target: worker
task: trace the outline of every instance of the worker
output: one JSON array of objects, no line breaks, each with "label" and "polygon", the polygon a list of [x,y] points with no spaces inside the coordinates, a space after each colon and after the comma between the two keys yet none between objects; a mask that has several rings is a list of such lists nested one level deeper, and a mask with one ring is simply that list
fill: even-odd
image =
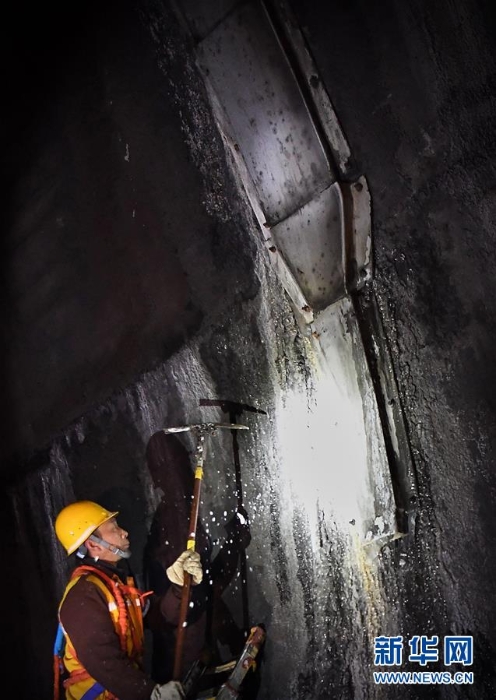
[{"label": "worker", "polygon": [[[221,664],[225,661],[224,654],[230,659],[237,657],[243,649],[249,629],[240,629],[222,595],[235,578],[241,550],[249,546],[251,538],[248,515],[243,509],[238,508],[226,525],[226,536],[216,555],[212,557],[213,543],[206,527],[200,517],[197,525],[195,549],[200,553],[204,575],[202,582],[195,588],[195,605],[190,609],[184,638],[181,677],[185,674],[194,662],[207,651],[212,664]],[[171,584],[169,578],[163,574],[178,557],[187,541],[191,499],[194,486],[194,476],[189,453],[177,436],[158,432],[151,437],[147,447],[147,463],[154,486],[161,497],[154,515],[144,557],[148,585],[159,594],[165,594]],[[153,644],[152,667],[154,677],[161,682],[171,677],[177,626],[166,625],[159,630],[153,630]]]},{"label": "worker", "polygon": [[[64,682],[66,700],[181,700],[184,696],[181,683],[170,680],[162,684],[156,683],[143,669],[144,625],[157,630],[163,624],[178,624],[184,572],[191,574],[193,586],[199,584],[203,576],[199,553],[190,550],[182,552],[166,572],[172,583],[165,595],[159,597],[150,592],[142,592],[135,587],[132,577],[126,577],[123,565],[131,554],[128,532],[118,525],[116,518],[119,512],[112,512],[91,501],[78,501],[65,507],[58,515],[55,524],[56,535],[69,555],[76,552],[82,560],[73,572],[59,606],[60,629],[65,640],[63,663],[67,677]],[[59,680],[56,674],[55,695],[59,694]]]}]

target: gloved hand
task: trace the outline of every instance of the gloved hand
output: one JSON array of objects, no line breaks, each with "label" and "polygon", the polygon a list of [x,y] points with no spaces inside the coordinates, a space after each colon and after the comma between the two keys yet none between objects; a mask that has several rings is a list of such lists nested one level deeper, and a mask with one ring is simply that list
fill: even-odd
[{"label": "gloved hand", "polygon": [[239,507],[231,520],[225,526],[228,537],[233,540],[233,543],[240,549],[246,549],[249,545],[251,541],[251,536],[249,520],[247,511],[243,507]]},{"label": "gloved hand", "polygon": [[195,585],[201,583],[203,576],[202,566],[201,565],[200,554],[193,550],[185,550],[178,558],[166,571],[166,573],[170,581],[180,586],[184,586],[184,572],[189,573],[192,577],[192,583]]},{"label": "gloved hand", "polygon": [[171,681],[162,685],[157,684],[154,688],[150,697],[150,700],[184,700],[185,696],[181,683],[175,681]]}]

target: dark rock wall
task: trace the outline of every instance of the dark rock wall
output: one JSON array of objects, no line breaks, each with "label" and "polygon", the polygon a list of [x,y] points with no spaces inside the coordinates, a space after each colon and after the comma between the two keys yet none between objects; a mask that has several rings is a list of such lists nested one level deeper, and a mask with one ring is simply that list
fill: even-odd
[{"label": "dark rock wall", "polygon": [[[236,235],[230,231],[231,245],[220,257],[215,248],[228,233],[228,224],[213,217],[216,174],[205,159],[205,177],[211,180],[205,189],[192,159],[170,89],[157,64],[150,38],[131,2],[90,3],[76,10],[36,9],[33,17],[19,18],[11,37],[10,66],[5,96],[9,103],[9,134],[4,153],[5,174],[8,179],[3,236],[5,276],[4,371],[5,398],[9,406],[1,455],[37,448],[96,402],[178,348],[198,328],[205,311],[218,299],[234,295],[241,282],[230,277],[232,259],[249,259],[249,244],[236,245]],[[189,261],[202,255],[202,269],[195,269]],[[214,132],[202,136],[215,144]]]},{"label": "dark rock wall", "polygon": [[[496,560],[494,525],[496,437],[494,355],[495,332],[495,237],[496,70],[494,10],[490,2],[386,2],[373,5],[361,1],[321,4],[317,12],[311,5],[295,0],[293,5],[350,144],[357,172],[366,173],[372,195],[377,292],[392,349],[422,494],[417,544],[406,550],[407,561],[418,547],[419,563],[404,576],[406,589],[400,597],[410,633],[427,626],[434,632],[473,633],[476,645],[476,689],[465,688],[460,697],[492,697],[495,688],[494,579]],[[413,606],[422,614],[416,621],[411,618]],[[441,697],[452,697],[453,689],[444,689]]]}]

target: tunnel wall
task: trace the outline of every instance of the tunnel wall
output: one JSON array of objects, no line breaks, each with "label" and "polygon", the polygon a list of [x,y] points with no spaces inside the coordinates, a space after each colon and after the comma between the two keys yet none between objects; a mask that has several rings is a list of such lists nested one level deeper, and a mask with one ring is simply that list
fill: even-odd
[{"label": "tunnel wall", "polygon": [[[1,514],[4,532],[2,556],[9,562],[10,579],[3,582],[8,634],[2,639],[5,668],[23,697],[51,698],[51,654],[57,601],[69,567],[52,535],[51,522],[60,507],[74,497],[93,497],[119,509],[135,543],[137,573],[142,575],[140,558],[157,498],[146,464],[146,445],[159,428],[199,418],[198,396],[209,392],[258,403],[270,418],[250,421],[250,440],[242,447],[248,506],[253,514],[250,584],[253,617],[271,623],[260,698],[395,698],[398,689],[373,687],[370,676],[372,634],[475,634],[478,682],[461,697],[494,698],[492,502],[493,425],[490,352],[492,345],[492,193],[486,182],[492,174],[491,24],[482,4],[436,11],[428,5],[389,4],[377,12],[358,2],[336,7],[294,5],[356,157],[356,173],[366,172],[373,197],[377,290],[392,351],[421,487],[422,506],[413,536],[391,543],[373,558],[335,526],[331,513],[320,513],[316,532],[311,529],[306,510],[279,472],[274,407],[287,387],[309,388],[308,347],[258,245],[251,219],[239,197],[174,14],[151,2],[144,17],[159,45],[158,70],[149,41],[132,4],[86,5],[82,15],[64,14],[68,38],[57,44],[58,32],[33,32],[16,55],[37,39],[28,69],[11,75],[13,140],[6,149],[12,177],[4,282],[12,301],[5,323],[9,416],[5,466],[10,485]],[[221,483],[206,485],[206,507],[223,514],[229,482],[229,444],[212,453],[223,465]],[[404,688],[401,697],[461,698],[456,688]],[[112,100],[121,106],[100,123]],[[58,274],[38,278],[36,265]],[[30,676],[22,674],[24,656],[30,658]],[[138,284],[129,299],[129,276]],[[135,218],[142,224],[139,238],[133,228]],[[100,275],[88,264],[100,260]],[[171,284],[161,286],[164,269]],[[146,317],[149,335],[140,334]],[[111,211],[107,228],[100,222]]]},{"label": "tunnel wall", "polygon": [[[494,692],[494,571],[496,560],[494,536],[494,471],[496,446],[493,349],[495,340],[494,267],[496,254],[494,181],[495,177],[495,21],[494,10],[489,2],[384,2],[371,8],[366,2],[331,3],[315,12],[309,5],[295,0],[292,4],[350,144],[357,172],[366,172],[372,196],[376,276],[375,285],[398,379],[422,496],[422,507],[418,527],[427,579],[435,578],[435,585],[413,595],[417,606],[429,611],[423,623],[433,631],[475,635],[478,677],[473,695],[488,697]],[[405,630],[421,632],[407,613]],[[467,687],[462,697],[473,697]],[[410,578],[417,575],[407,566]],[[441,697],[451,697],[447,688]]]},{"label": "tunnel wall", "polygon": [[[206,311],[220,299],[231,298],[240,293],[240,281],[231,277],[234,256],[240,265],[251,257],[249,240],[236,246],[237,235],[228,219],[216,216],[218,189],[216,166],[204,155],[202,176],[191,154],[170,86],[160,72],[150,39],[132,2],[108,3],[103,7],[91,2],[80,10],[37,9],[29,19],[14,16],[8,82],[10,140],[5,144],[4,165],[10,188],[4,191],[6,218],[3,237],[6,310],[4,316],[4,387],[9,408],[3,426],[2,457],[30,453],[89,408],[180,347],[197,330]],[[214,247],[229,236],[231,243],[220,257]],[[201,137],[215,143],[218,138],[211,126]],[[190,262],[201,256],[201,272]]]}]

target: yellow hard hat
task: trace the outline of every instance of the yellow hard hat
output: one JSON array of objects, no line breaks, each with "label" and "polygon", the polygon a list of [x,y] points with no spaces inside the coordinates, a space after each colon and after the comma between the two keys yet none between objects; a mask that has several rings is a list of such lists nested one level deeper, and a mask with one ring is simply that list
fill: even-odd
[{"label": "yellow hard hat", "polygon": [[105,522],[118,515],[118,512],[111,512],[96,503],[89,501],[80,501],[71,504],[62,509],[56,519],[55,526],[56,535],[68,554],[72,554],[97,528]]}]

